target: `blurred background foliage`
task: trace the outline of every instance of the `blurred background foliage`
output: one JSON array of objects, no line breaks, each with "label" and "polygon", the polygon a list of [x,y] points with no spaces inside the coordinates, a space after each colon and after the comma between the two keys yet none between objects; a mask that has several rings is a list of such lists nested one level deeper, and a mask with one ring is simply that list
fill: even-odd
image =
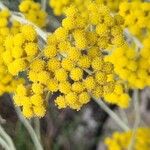
[{"label": "blurred background foliage", "polygon": [[[70,110],[58,110],[55,105],[51,102],[49,106],[49,111],[45,117],[40,120],[41,129],[41,137],[43,145],[45,150],[57,150],[61,149],[68,150],[77,150],[75,149],[82,150],[86,149],[88,150],[95,149],[97,148],[97,144],[104,133],[103,127],[104,127],[107,117],[108,117],[106,113],[101,110],[94,101],[90,103],[80,111],[78,112]],[[34,150],[34,146],[30,137],[28,133],[24,127],[21,123],[17,118],[17,116],[13,107],[13,105],[9,95],[5,95],[0,98],[0,113],[3,119],[5,119],[4,125],[3,125],[8,134],[12,137],[17,148],[17,150]],[[34,128],[34,121],[35,117],[30,121]],[[51,98],[50,101],[53,101]]]}]

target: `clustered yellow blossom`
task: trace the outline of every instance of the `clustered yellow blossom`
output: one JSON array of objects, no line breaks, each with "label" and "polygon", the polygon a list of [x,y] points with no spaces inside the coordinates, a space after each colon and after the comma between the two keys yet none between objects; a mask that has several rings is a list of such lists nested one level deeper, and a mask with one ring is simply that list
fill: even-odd
[{"label": "clustered yellow blossom", "polygon": [[45,27],[47,22],[47,15],[46,11],[45,11],[41,8],[41,4],[37,2],[34,2],[34,0],[22,0],[22,1],[19,6],[19,11],[24,14],[26,18],[34,23],[40,27]]},{"label": "clustered yellow blossom", "polygon": [[[132,132],[133,134],[132,129],[131,131],[125,132],[119,133],[121,132],[115,132],[112,137],[109,138],[109,137],[105,139],[105,143],[107,146],[107,150],[123,150],[128,149],[129,146],[132,139],[132,134],[133,136]],[[144,128],[138,128],[135,133],[135,139],[133,141],[133,145],[132,149],[137,150],[149,150],[150,146],[150,128],[146,128],[142,127]]]},{"label": "clustered yellow blossom", "polygon": [[94,2],[99,5],[100,4],[102,4],[108,7],[113,12],[117,12],[119,7],[119,5],[122,1],[126,1],[124,0],[107,0],[109,1],[103,0],[50,0],[49,3],[49,4],[53,9],[55,15],[60,15],[64,14],[64,13],[68,7],[70,7],[72,5],[76,6],[80,11],[81,12],[83,13],[83,11],[86,11],[86,6],[87,6],[92,2]]},{"label": "clustered yellow blossom", "polygon": [[142,89],[148,86],[150,86],[150,72],[149,68],[150,64],[150,55],[149,57],[150,50],[149,41],[150,43],[150,39],[148,36],[143,42],[143,48],[142,48],[138,51],[135,50],[137,49],[127,46],[129,45],[125,45],[121,47],[114,50],[111,55],[107,56],[106,60],[109,61],[114,64],[115,72],[123,81],[127,82],[129,87],[132,88],[137,88]]},{"label": "clustered yellow blossom", "polygon": [[35,84],[25,86],[27,85],[20,84],[18,85],[16,90],[15,92],[14,101],[15,105],[22,107],[22,110],[23,114],[26,118],[30,118],[35,116],[39,117],[43,117],[45,115],[46,111],[46,106],[45,108],[46,102],[44,100],[45,98],[43,93],[44,93],[43,87],[42,85],[38,83],[33,83]]},{"label": "clustered yellow blossom", "polygon": [[148,2],[144,2],[140,0],[137,0],[129,2],[126,1],[120,4],[119,9],[119,14],[123,17],[125,21],[123,26],[129,28],[130,32],[134,35],[138,36],[139,37],[144,37],[150,29],[150,3]]},{"label": "clustered yellow blossom", "polygon": [[67,8],[71,3],[71,1],[69,0],[61,0],[63,1],[59,0],[49,0],[49,4],[53,9],[55,15],[61,15],[63,12],[66,6]]},{"label": "clustered yellow blossom", "polygon": [[47,94],[49,90],[50,89],[54,91],[58,90],[57,89],[57,81],[52,78],[51,72],[48,71],[46,65],[46,61],[41,58],[38,58],[31,62],[31,63],[27,72],[29,81],[30,81],[30,84],[24,84],[18,85],[17,90],[15,93],[14,100],[14,101],[16,105],[21,107],[24,115],[26,118],[30,118],[35,116],[39,117],[43,117],[45,115],[46,111],[46,106],[47,102],[45,101]]},{"label": "clustered yellow blossom", "polygon": [[15,34],[9,34],[6,38],[4,44],[5,50],[2,55],[3,55],[3,58],[4,62],[8,67],[8,71],[13,75],[18,75],[18,73],[24,71],[29,65],[32,60],[38,55],[39,51],[37,36],[37,34],[34,28],[35,27],[33,27],[29,25],[22,25],[20,28],[19,32]]},{"label": "clustered yellow blossom", "polygon": [[15,25],[13,24],[11,28],[8,27],[10,14],[9,11],[10,10],[5,9],[4,10],[0,10],[0,95],[4,94],[5,93],[10,93],[14,92],[17,85],[18,84],[23,82],[23,80],[21,79],[14,79],[12,75],[7,71],[7,66],[4,64],[2,54],[5,50],[4,46],[3,45],[5,37],[10,33],[15,31]]},{"label": "clustered yellow blossom", "polygon": [[[28,80],[26,83],[19,85],[15,93],[14,100],[16,105],[21,107],[26,118],[30,118],[35,116],[42,117],[46,114],[46,102],[45,100],[47,93],[54,94],[56,93],[55,103],[60,109],[67,108],[78,110],[84,105],[88,103],[93,98],[98,99],[102,98],[109,103],[116,104],[122,108],[127,108],[131,99],[127,93],[127,88],[138,88],[142,89],[150,85],[150,72],[149,68],[150,64],[150,58],[149,56],[150,48],[149,44],[150,40],[149,36],[145,35],[146,39],[142,39],[142,46],[137,50],[132,43],[124,43],[125,39],[123,35],[123,26],[130,28],[126,23],[120,15],[111,13],[112,10],[116,11],[120,2],[119,0],[115,1],[105,2],[101,0],[93,1],[92,0],[74,1],[74,5],[71,0],[57,1],[51,0],[50,4],[54,9],[55,13],[59,15],[63,13],[65,16],[60,27],[53,33],[49,35],[46,43],[39,47],[38,35],[33,26],[29,25],[21,25],[17,22],[10,22],[8,16],[4,13],[1,18],[8,21],[1,23],[0,24],[4,28],[0,33],[4,35],[1,43],[3,43],[1,56],[9,72],[11,77],[23,72],[27,75]],[[20,5],[21,11],[27,14],[33,9],[37,11],[41,10],[40,5],[31,0],[24,0]],[[140,4],[146,18],[150,15],[148,11],[149,7],[147,3],[138,2],[129,2],[129,5]],[[124,17],[123,12],[126,12],[124,8],[128,4],[123,2],[125,6],[120,5],[120,14]],[[113,51],[108,51],[111,47]],[[114,6],[110,4],[114,2]],[[107,8],[111,6],[111,10]]]},{"label": "clustered yellow blossom", "polygon": [[[89,102],[92,96],[98,99],[104,96],[113,92],[115,87],[115,80],[109,80],[109,76],[113,76],[113,65],[110,63],[104,60],[105,55],[103,50],[110,45],[116,45],[114,46],[122,45],[124,41],[121,30],[120,25],[122,24],[122,20],[120,16],[111,16],[109,10],[103,5],[96,6],[96,3],[91,3],[87,7],[87,15],[80,15],[80,11],[76,7],[72,6],[65,10],[66,18],[62,22],[62,27],[58,28],[53,34],[49,36],[48,40],[48,44],[44,49],[44,54],[48,61],[47,64],[48,71],[51,78],[51,84],[48,85],[48,89],[52,92],[60,91],[60,96],[56,98],[55,103],[60,108],[64,108],[69,107],[73,109],[79,110],[83,105]],[[119,104],[116,100],[114,103]]]},{"label": "clustered yellow blossom", "polygon": [[[26,117],[29,118],[33,116],[37,116],[41,117],[46,113],[45,109],[37,114],[34,110],[35,104],[32,103],[31,98],[32,97],[40,96],[40,98],[44,98],[47,92],[52,94],[59,93],[55,100],[55,103],[60,109],[68,107],[72,109],[79,110],[82,106],[86,104],[90,101],[92,97],[98,99],[110,94],[115,90],[116,82],[114,76],[114,69],[112,63],[105,61],[105,49],[110,46],[120,46],[124,43],[124,39],[122,34],[122,30],[120,26],[123,22],[121,16],[111,16],[109,9],[103,5],[99,5],[98,7],[96,3],[91,3],[87,7],[86,15],[80,15],[80,11],[76,7],[72,6],[65,10],[66,18],[62,22],[62,26],[56,29],[54,33],[48,36],[47,43],[42,51],[42,55],[31,62],[27,72],[29,81],[31,82],[30,86],[21,85],[24,90],[31,91],[23,96],[28,97],[29,107],[25,108],[26,104],[21,103],[22,100],[20,94],[24,93],[26,92],[17,91],[14,97],[16,105],[23,107],[23,112]],[[38,106],[45,108],[45,102],[41,103]],[[26,54],[28,57],[28,53],[32,53],[33,50],[33,46]],[[113,101],[110,103],[121,105],[117,101]],[[25,52],[27,52],[25,47],[23,47]],[[23,32],[18,33],[23,35]],[[19,86],[18,89],[22,89]]]},{"label": "clustered yellow blossom", "polygon": [[49,5],[53,8],[54,14],[59,16],[60,15],[64,14],[65,10],[72,5],[75,5],[79,10],[80,8],[81,13],[83,10],[85,11],[85,6],[89,4],[88,3],[92,0],[49,0]]},{"label": "clustered yellow blossom", "polygon": [[101,3],[105,5],[110,8],[111,11],[113,12],[117,12],[119,8],[119,4],[124,1],[127,1],[125,0],[94,0],[98,3]]},{"label": "clustered yellow blossom", "polygon": [[115,85],[115,89],[114,89],[113,93],[107,94],[104,96],[106,102],[114,104],[116,104],[120,107],[123,108],[127,108],[129,105],[130,100],[130,96],[128,94],[125,90],[126,89],[124,85],[124,84],[119,83]]}]

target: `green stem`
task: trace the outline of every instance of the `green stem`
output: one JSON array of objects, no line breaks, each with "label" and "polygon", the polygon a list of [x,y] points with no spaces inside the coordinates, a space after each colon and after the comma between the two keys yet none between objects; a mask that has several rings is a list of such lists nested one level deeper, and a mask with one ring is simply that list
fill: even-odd
[{"label": "green stem", "polygon": [[9,150],[11,149],[8,145],[6,141],[1,137],[0,138],[0,144],[4,149]]},{"label": "green stem", "polygon": [[122,119],[123,117],[123,121],[128,125],[129,125],[128,117],[125,111],[126,110],[120,109],[119,108],[119,112]]},{"label": "green stem", "polygon": [[46,9],[47,4],[47,0],[41,0],[41,5],[43,10],[45,11]]},{"label": "green stem", "polygon": [[128,147],[128,150],[132,150],[134,145],[136,136],[136,132],[139,126],[141,120],[140,115],[140,111],[139,96],[139,90],[135,89],[133,92],[133,101],[135,112],[135,121],[133,127],[131,139],[130,143]]},{"label": "green stem", "polygon": [[20,108],[19,107],[15,107],[16,112],[20,120],[27,130],[30,135],[32,140],[33,140],[36,150],[43,150],[43,148],[34,130],[30,124],[27,119],[25,119],[21,112]]},{"label": "green stem", "polygon": [[112,111],[100,98],[100,100],[96,100],[95,98],[95,102],[109,115],[119,126],[119,127],[125,131],[128,131],[129,129],[129,127],[119,118],[117,114]]},{"label": "green stem", "polygon": [[39,117],[38,119],[37,117],[33,119],[34,123],[35,129],[36,134],[40,142],[41,140],[40,127],[40,122]]},{"label": "green stem", "polygon": [[5,142],[6,140],[8,144],[11,148],[11,150],[16,150],[16,149],[13,142],[11,138],[5,131],[1,125],[0,123],[0,134],[5,140]]}]

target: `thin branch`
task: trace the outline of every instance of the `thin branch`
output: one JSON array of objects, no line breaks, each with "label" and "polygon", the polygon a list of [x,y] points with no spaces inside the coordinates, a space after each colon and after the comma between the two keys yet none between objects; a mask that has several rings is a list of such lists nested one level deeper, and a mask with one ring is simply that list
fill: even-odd
[{"label": "thin branch", "polygon": [[0,145],[7,150],[10,150],[11,149],[6,142],[1,136],[0,139]]},{"label": "thin branch", "polygon": [[117,114],[112,111],[101,99],[97,100],[95,98],[95,102],[109,115],[120,127],[121,128],[125,131],[128,131],[129,129],[129,128],[117,115]]},{"label": "thin branch", "polygon": [[0,3],[0,9],[8,9],[1,1]]},{"label": "thin branch", "polygon": [[35,29],[39,35],[39,36],[43,38],[45,42],[47,40],[47,36],[48,34],[42,30],[33,23],[27,20],[26,19],[16,15],[14,15],[12,13],[11,17],[12,19],[24,24],[28,24],[34,26]]},{"label": "thin branch", "polygon": [[47,2],[47,0],[41,0],[41,5],[43,10],[46,10]]},{"label": "thin branch", "polygon": [[6,132],[1,125],[0,123],[0,134],[5,140],[5,142],[6,140],[8,144],[11,148],[11,150],[16,150],[16,149],[13,142],[11,138]]},{"label": "thin branch", "polygon": [[[25,17],[23,18],[24,15],[20,13],[16,12],[11,12],[11,19],[14,20],[15,20],[21,23],[25,24],[29,24],[33,26],[34,26],[35,29],[39,35],[40,36],[46,41],[47,37],[48,34],[42,30],[40,28],[30,21],[25,19]],[[0,9],[8,9],[1,1],[0,3]]]},{"label": "thin branch", "polygon": [[37,118],[33,118],[34,124],[35,132],[39,140],[40,141],[41,141],[41,137],[40,128],[40,122],[39,118],[35,117]]},{"label": "thin branch", "polygon": [[128,117],[125,111],[126,110],[120,109],[119,110],[120,116],[122,117],[124,122],[129,126],[129,122]]},{"label": "thin branch", "polygon": [[135,112],[135,121],[133,127],[131,139],[128,149],[128,150],[132,150],[133,148],[136,136],[136,132],[141,120],[140,115],[140,111],[139,96],[139,91],[138,90],[134,90],[133,95],[133,101]]},{"label": "thin branch", "polygon": [[19,119],[26,128],[32,139],[34,143],[36,150],[43,150],[43,148],[34,130],[30,124],[27,119],[25,119],[21,112],[20,108],[19,107],[15,107],[16,112],[19,118]]}]

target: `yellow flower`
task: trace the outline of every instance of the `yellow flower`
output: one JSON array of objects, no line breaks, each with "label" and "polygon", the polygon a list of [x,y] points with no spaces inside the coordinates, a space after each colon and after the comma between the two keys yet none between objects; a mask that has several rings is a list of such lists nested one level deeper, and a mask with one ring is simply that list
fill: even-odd
[{"label": "yellow flower", "polygon": [[17,58],[15,59],[22,57],[23,56],[23,52],[24,52],[22,48],[19,46],[15,46],[12,50],[12,57]]},{"label": "yellow flower", "polygon": [[98,98],[103,97],[103,87],[100,85],[99,85],[95,88],[94,89],[92,92],[92,94],[96,99],[100,99]]},{"label": "yellow flower", "polygon": [[60,96],[56,98],[55,103],[58,107],[59,109],[66,108],[67,107],[66,102],[64,96]]},{"label": "yellow flower", "polygon": [[94,79],[91,75],[90,77],[88,77],[83,81],[85,82],[83,82],[85,86],[87,89],[87,90],[91,90],[95,88],[96,84]]},{"label": "yellow flower", "polygon": [[95,78],[96,82],[97,82],[102,85],[106,83],[107,81],[107,77],[105,73],[100,71],[98,71],[97,73],[96,71]]},{"label": "yellow flower", "polygon": [[40,3],[36,2],[35,2],[32,0],[24,0],[20,3],[19,8],[20,12],[24,14],[27,19],[33,22],[39,26],[41,27],[45,27],[47,19],[47,13],[43,10],[42,9]]},{"label": "yellow flower", "polygon": [[81,56],[81,52],[77,49],[75,47],[71,47],[68,51],[67,56],[70,60],[74,61],[78,61],[80,56]]},{"label": "yellow flower", "polygon": [[22,32],[26,40],[31,41],[33,41],[37,39],[37,34],[33,26],[29,25],[23,25],[21,28],[21,32]]},{"label": "yellow flower", "polygon": [[25,0],[27,1],[23,1],[19,6],[19,10],[22,12],[27,12],[29,9],[30,5],[32,1],[28,0],[30,1]]},{"label": "yellow flower", "polygon": [[38,94],[42,94],[44,89],[43,87],[44,86],[38,83],[33,83],[32,85],[32,89],[34,93]]},{"label": "yellow flower", "polygon": [[11,63],[8,65],[8,69],[9,71],[12,75],[16,75],[20,72],[25,70],[27,66],[27,64],[25,60],[21,59],[17,59],[15,60]]},{"label": "yellow flower", "polygon": [[72,80],[77,81],[83,78],[83,70],[79,68],[75,67],[77,68],[73,68],[70,73],[70,76]]},{"label": "yellow flower", "polygon": [[27,106],[23,107],[23,108],[22,112],[25,117],[30,119],[33,115],[34,114],[32,108],[30,106]]},{"label": "yellow flower", "polygon": [[34,43],[30,42],[26,44],[25,47],[25,52],[26,52],[28,56],[35,56],[38,52],[38,47],[37,43]]},{"label": "yellow flower", "polygon": [[30,81],[34,82],[38,81],[37,74],[37,72],[30,70],[28,74],[28,77]]},{"label": "yellow flower", "polygon": [[[114,132],[112,136],[113,137],[107,137],[105,140],[105,144],[107,145],[107,149],[110,150],[114,149],[117,150],[122,150],[128,148],[132,137],[132,132],[134,131],[130,130],[126,132]],[[133,147],[133,149],[138,150],[142,149],[141,148],[141,146],[143,150],[148,150],[149,148],[149,136],[150,138],[149,134],[150,130],[149,128],[144,128],[145,127],[141,128],[138,128],[135,132],[136,135],[135,140]],[[141,141],[142,139],[142,143]]]},{"label": "yellow flower", "polygon": [[99,57],[98,57],[94,58],[94,60],[92,62],[92,67],[95,71],[102,70],[103,64],[103,60]]},{"label": "yellow flower", "polygon": [[52,92],[56,92],[58,89],[58,84],[57,80],[53,79],[50,79],[48,83],[47,84],[48,90]]},{"label": "yellow flower", "polygon": [[90,97],[88,93],[86,92],[82,92],[79,96],[79,102],[82,104],[86,104],[90,101]]},{"label": "yellow flower", "polygon": [[72,85],[72,90],[75,92],[80,93],[85,89],[83,83],[81,82],[74,82]]},{"label": "yellow flower", "polygon": [[2,55],[3,59],[5,64],[7,65],[13,61],[13,58],[10,51],[5,51]]},{"label": "yellow flower", "polygon": [[42,99],[41,95],[35,94],[32,96],[31,95],[30,101],[31,99],[31,103],[35,106],[39,106],[43,105],[43,97]]},{"label": "yellow flower", "polygon": [[80,58],[78,62],[79,67],[85,68],[89,68],[91,64],[91,61],[88,56],[85,55],[85,56],[80,57]]},{"label": "yellow flower", "polygon": [[97,47],[93,47],[89,49],[88,52],[88,56],[92,58],[94,58],[100,56],[101,53],[99,48]]},{"label": "yellow flower", "polygon": [[80,49],[85,49],[86,46],[87,48],[87,41],[85,32],[82,30],[76,30],[73,34],[73,35],[75,42],[76,47]]},{"label": "yellow flower", "polygon": [[48,69],[53,72],[59,69],[60,67],[60,63],[58,59],[57,58],[53,58],[49,60],[48,63]]},{"label": "yellow flower", "polygon": [[62,41],[67,38],[68,34],[68,32],[65,28],[61,27],[56,30],[55,31],[54,35],[55,34],[56,35],[57,39]]},{"label": "yellow flower", "polygon": [[35,72],[39,72],[43,70],[44,70],[45,66],[46,65],[44,60],[40,59],[37,59],[33,61],[30,65],[30,69]]},{"label": "yellow flower", "polygon": [[61,93],[66,94],[70,92],[71,92],[71,84],[69,82],[65,81],[66,82],[60,82],[59,85],[59,90]]},{"label": "yellow flower", "polygon": [[57,70],[56,70],[55,74],[55,78],[59,81],[66,81],[68,76],[67,72],[62,68],[61,68]]},{"label": "yellow flower", "polygon": [[61,65],[65,70],[70,71],[74,68],[74,62],[67,58],[66,58],[62,60]]},{"label": "yellow flower", "polygon": [[55,46],[56,45],[49,45],[45,47],[44,50],[44,54],[47,58],[51,58],[56,56],[57,54],[57,50]]},{"label": "yellow flower", "polygon": [[76,93],[72,92],[68,93],[65,97],[66,101],[66,103],[70,108],[78,110],[80,108],[78,102],[78,95]]},{"label": "yellow flower", "polygon": [[18,84],[16,91],[18,94],[18,95],[22,96],[26,96],[27,92],[26,88],[22,85],[24,84],[20,84],[19,86]]},{"label": "yellow flower", "polygon": [[42,71],[38,73],[37,76],[37,80],[41,83],[46,85],[47,83],[50,79],[50,74],[46,71]]},{"label": "yellow flower", "polygon": [[59,43],[58,46],[59,49],[58,49],[61,54],[66,53],[67,53],[68,50],[71,46],[69,42],[67,41],[63,41]]},{"label": "yellow flower", "polygon": [[24,44],[25,40],[25,39],[22,33],[20,33],[16,34],[13,38],[13,42],[15,46],[22,46]]},{"label": "yellow flower", "polygon": [[34,115],[41,118],[42,117],[44,117],[46,113],[46,108],[42,105],[40,106],[34,106],[33,109]]}]

